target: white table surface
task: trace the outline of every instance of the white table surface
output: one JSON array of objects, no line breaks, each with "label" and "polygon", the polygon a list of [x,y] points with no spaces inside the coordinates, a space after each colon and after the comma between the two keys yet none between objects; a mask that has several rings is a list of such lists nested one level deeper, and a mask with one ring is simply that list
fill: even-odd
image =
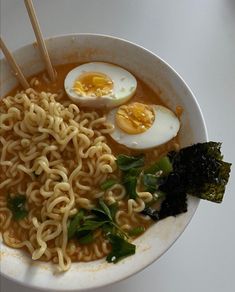
[{"label": "white table surface", "polygon": [[[153,51],[174,67],[182,76],[195,94],[202,109],[207,125],[210,140],[223,141],[223,152],[226,160],[235,163],[235,12],[235,0],[167,0],[163,1],[151,0],[70,0],[66,1],[58,0],[34,0],[37,13],[45,36],[49,36],[74,32],[91,32],[108,34],[128,39],[141,45]],[[235,291],[235,181],[233,170],[223,203],[219,205],[202,201],[193,219],[183,234],[168,252],[162,256],[159,260],[135,276],[116,284],[94,291],[98,292],[108,292],[127,291],[131,292],[156,291],[162,292]],[[1,34],[11,50],[33,41],[34,37],[26,11],[22,0],[1,0]],[[3,278],[1,278],[1,292],[32,292],[36,290],[23,287]]]}]

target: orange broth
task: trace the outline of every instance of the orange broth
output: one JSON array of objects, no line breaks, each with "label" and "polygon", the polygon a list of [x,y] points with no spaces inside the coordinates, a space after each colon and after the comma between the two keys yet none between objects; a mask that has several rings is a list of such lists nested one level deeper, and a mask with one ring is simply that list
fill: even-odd
[{"label": "orange broth", "polygon": [[[170,151],[175,149],[179,147],[178,137],[173,138],[172,140],[167,143],[163,145],[150,150],[139,151],[135,150],[128,149],[128,148],[115,142],[109,135],[105,135],[107,136],[107,143],[110,147],[114,155],[120,154],[135,155],[141,153],[145,153],[146,161],[147,166],[152,163]],[[43,72],[39,73],[30,78],[29,77],[29,82],[34,76],[39,82],[38,86],[34,86],[34,90],[41,92],[41,91],[55,93],[59,91],[64,90],[64,80],[69,71],[78,66],[77,62],[72,64],[68,64],[56,66],[55,65],[55,69],[57,74],[57,78],[55,83],[47,82],[45,77],[47,73]],[[137,89],[135,94],[131,100],[131,102],[137,101],[142,102],[146,104],[158,104],[166,106],[157,93],[155,92],[141,80],[137,78]],[[22,240],[23,238],[27,240],[27,236],[22,234],[22,230],[23,231],[18,222],[14,222],[11,226],[11,231],[16,239]],[[134,227],[141,225],[147,229],[152,223],[151,221],[141,220],[141,215],[137,222],[131,222],[131,225]],[[18,92],[23,89],[19,86],[11,91],[8,95],[14,96]],[[6,188],[0,191],[0,196],[6,196],[7,192]],[[127,202],[126,204],[120,208],[126,212],[127,212]],[[71,257],[73,261],[77,261],[77,257],[76,254]],[[98,240],[98,245],[102,245],[102,238]],[[104,114],[107,112],[107,108],[106,110],[98,111]],[[83,109],[88,111],[96,109]],[[88,244],[88,249],[93,244]],[[50,246],[50,241],[47,245]],[[70,242],[75,243],[74,240]],[[41,259],[46,260],[45,257]]]}]

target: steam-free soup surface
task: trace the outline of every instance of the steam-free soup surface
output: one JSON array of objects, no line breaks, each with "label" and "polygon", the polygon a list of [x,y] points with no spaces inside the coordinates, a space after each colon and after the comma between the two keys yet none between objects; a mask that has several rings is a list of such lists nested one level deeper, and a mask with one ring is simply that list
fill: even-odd
[{"label": "steam-free soup surface", "polygon": [[[106,121],[105,116],[108,110],[97,110],[90,108],[83,108],[74,104],[66,95],[64,91],[64,80],[69,71],[79,64],[68,64],[54,67],[57,73],[57,79],[55,83],[49,82],[45,71],[30,78],[31,89],[24,91],[19,87],[15,89],[0,102],[1,117],[0,136],[1,161],[0,168],[0,212],[1,230],[4,242],[11,247],[24,249],[31,254],[34,260],[43,260],[58,263],[61,270],[66,270],[70,267],[71,261],[92,261],[103,257],[109,254],[111,250],[111,245],[101,228],[93,229],[92,238],[81,241],[78,236],[70,236],[68,229],[77,214],[82,210],[88,219],[93,216],[92,209],[97,208],[100,198],[108,207],[116,205],[114,222],[123,233],[127,234],[134,230],[142,231],[132,233],[128,240],[132,240],[150,226],[153,222],[147,217],[140,213],[153,198],[152,194],[136,187],[138,196],[135,200],[129,197],[123,184],[121,172],[117,168],[116,159],[119,154],[138,155],[139,151],[129,149],[112,140],[108,134],[113,128]],[[136,101],[148,104],[164,104],[160,97],[143,82],[137,78],[137,90],[131,102]],[[155,149],[141,151],[145,156],[145,164],[149,165],[171,150],[178,148],[178,137]],[[107,189],[102,188],[102,184],[108,180],[116,181]]]}]

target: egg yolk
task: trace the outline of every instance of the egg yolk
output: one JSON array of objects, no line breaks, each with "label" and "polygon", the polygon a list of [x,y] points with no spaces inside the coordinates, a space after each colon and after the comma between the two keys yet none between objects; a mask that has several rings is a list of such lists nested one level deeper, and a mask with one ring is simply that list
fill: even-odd
[{"label": "egg yolk", "polygon": [[151,127],[153,123],[155,118],[154,113],[151,107],[148,105],[143,104],[138,102],[134,102],[127,105],[124,105],[120,106],[116,114],[115,120],[116,124],[120,129],[129,134],[137,134],[145,132],[145,131]]},{"label": "egg yolk", "polygon": [[74,84],[73,89],[77,94],[84,96],[101,97],[112,93],[113,85],[113,83],[111,79],[106,75],[102,73],[98,72],[88,72],[81,74]]}]

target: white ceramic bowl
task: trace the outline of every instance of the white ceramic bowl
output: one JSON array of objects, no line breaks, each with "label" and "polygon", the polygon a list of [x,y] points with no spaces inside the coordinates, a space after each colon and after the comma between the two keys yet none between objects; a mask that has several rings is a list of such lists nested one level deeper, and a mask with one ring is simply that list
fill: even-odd
[{"label": "white ceramic bowl", "polygon": [[[144,81],[154,90],[159,93],[170,108],[174,109],[176,105],[181,105],[184,109],[182,120],[182,127],[180,133],[182,147],[197,142],[203,142],[207,140],[207,133],[203,117],[197,101],[188,87],[179,75],[165,62],[157,56],[144,48],[127,41],[109,36],[86,34],[76,34],[49,38],[46,42],[53,64],[61,64],[75,62],[104,61],[117,64],[127,69]],[[69,291],[96,288],[122,280],[138,272],[159,258],[175,241],[182,233],[194,214],[199,202],[198,198],[188,197],[188,212],[176,217],[169,217],[155,224],[145,232],[142,236],[135,240],[137,248],[136,254],[123,260],[117,264],[108,264],[104,259],[87,263],[73,263],[70,271],[57,275],[53,274],[53,266],[47,263],[37,262],[32,262],[30,258],[20,250],[11,249],[2,244],[0,261],[2,275],[10,279],[15,280],[24,285],[50,290],[64,290]],[[30,44],[15,51],[14,55],[27,77],[45,69],[36,44]],[[17,83],[10,70],[5,60],[1,60],[1,66],[3,74],[0,86],[2,96],[11,90]]]}]

